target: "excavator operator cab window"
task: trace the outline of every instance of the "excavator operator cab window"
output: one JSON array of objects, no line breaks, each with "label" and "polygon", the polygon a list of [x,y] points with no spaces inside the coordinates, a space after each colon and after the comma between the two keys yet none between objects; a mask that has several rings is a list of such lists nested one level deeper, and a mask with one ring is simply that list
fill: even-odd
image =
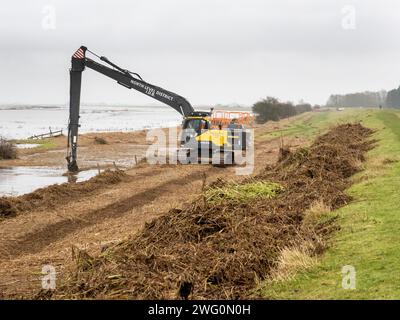
[{"label": "excavator operator cab window", "polygon": [[209,121],[199,118],[193,118],[189,119],[186,119],[183,126],[183,129],[193,129],[197,134],[201,134],[202,130],[206,130],[210,129],[209,126],[210,126]]}]

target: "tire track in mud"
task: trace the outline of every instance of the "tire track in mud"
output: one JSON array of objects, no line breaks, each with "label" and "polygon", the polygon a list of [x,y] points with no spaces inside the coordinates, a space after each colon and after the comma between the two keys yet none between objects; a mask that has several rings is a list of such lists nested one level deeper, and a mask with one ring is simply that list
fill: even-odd
[{"label": "tire track in mud", "polygon": [[136,208],[138,209],[152,202],[162,195],[171,191],[173,187],[179,188],[183,186],[202,179],[205,172],[203,169],[190,174],[167,181],[155,187],[144,190],[129,197],[112,203],[104,207],[90,211],[87,213],[79,216],[75,219],[64,219],[58,222],[52,224],[46,225],[43,229],[35,230],[2,246],[1,251],[12,253],[8,256],[3,258],[13,259],[25,254],[34,254],[39,252],[52,243],[65,237],[74,232],[101,222],[109,218],[118,218],[125,215],[130,214],[132,209]]}]

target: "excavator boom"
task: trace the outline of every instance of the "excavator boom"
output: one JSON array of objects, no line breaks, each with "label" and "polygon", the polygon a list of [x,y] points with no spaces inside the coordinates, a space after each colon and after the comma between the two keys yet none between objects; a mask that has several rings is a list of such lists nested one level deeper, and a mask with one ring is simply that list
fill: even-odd
[{"label": "excavator boom", "polygon": [[99,57],[99,59],[112,67],[104,65],[86,57],[86,52],[89,51],[86,47],[82,46],[74,53],[71,60],[70,79],[70,109],[68,131],[68,151],[66,159],[68,163],[68,170],[74,172],[78,171],[77,158],[79,121],[82,72],[87,68],[94,70],[114,80],[119,84],[129,89],[134,89],[173,108],[184,117],[192,115],[195,111],[189,102],[183,97],[172,92],[146,82],[137,74],[129,71],[118,66],[110,61],[105,57]]}]

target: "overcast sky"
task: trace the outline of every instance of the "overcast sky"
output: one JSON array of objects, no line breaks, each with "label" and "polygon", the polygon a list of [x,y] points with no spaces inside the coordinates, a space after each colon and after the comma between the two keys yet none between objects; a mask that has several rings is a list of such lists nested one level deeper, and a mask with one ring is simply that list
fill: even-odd
[{"label": "overcast sky", "polygon": [[[147,81],[184,96],[194,105],[209,105],[235,103],[250,105],[266,95],[296,102],[303,99],[312,103],[325,103],[331,93],[342,93],[369,90],[391,89],[400,85],[400,45],[397,37],[400,27],[400,1],[396,0],[263,0],[161,0],[157,1],[119,0],[73,0],[55,1],[3,0],[0,9],[0,103],[68,104],[70,56],[82,44],[126,68],[139,73]],[[82,101],[88,103],[130,104],[134,105],[155,103],[151,99],[139,93],[124,88],[92,70],[86,70],[83,77]]]}]

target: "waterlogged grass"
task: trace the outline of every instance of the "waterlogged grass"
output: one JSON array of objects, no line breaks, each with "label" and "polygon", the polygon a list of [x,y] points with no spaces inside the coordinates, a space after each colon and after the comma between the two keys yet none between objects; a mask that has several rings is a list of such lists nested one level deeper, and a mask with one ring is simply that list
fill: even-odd
[{"label": "waterlogged grass", "polygon": [[[331,240],[330,247],[320,259],[317,265],[299,273],[293,278],[286,281],[266,282],[260,286],[261,295],[265,298],[276,299],[400,299],[400,155],[400,115],[399,111],[383,110],[348,110],[349,121],[359,120],[366,126],[377,130],[373,138],[378,140],[377,147],[369,152],[363,171],[352,178],[354,183],[348,192],[354,199],[352,203],[332,213],[338,215],[338,222],[341,228]],[[342,271],[345,266],[354,266],[355,274],[355,289],[346,289],[341,285],[345,275]],[[314,126],[321,127],[326,124],[313,123]],[[341,120],[332,118],[326,122]]]},{"label": "waterlogged grass", "polygon": [[257,199],[268,199],[274,197],[279,193],[283,191],[283,187],[279,184],[270,182],[257,181],[255,182],[247,183],[243,184],[229,183],[221,187],[214,187],[210,188],[205,191],[205,197],[208,202],[215,203],[230,202],[245,203]]},{"label": "waterlogged grass", "polygon": [[51,149],[55,147],[57,147],[56,146],[55,142],[50,139],[39,139],[41,140],[35,139],[20,139],[18,140],[13,140],[13,143],[18,144],[38,144],[40,145],[36,148],[49,149]]}]

